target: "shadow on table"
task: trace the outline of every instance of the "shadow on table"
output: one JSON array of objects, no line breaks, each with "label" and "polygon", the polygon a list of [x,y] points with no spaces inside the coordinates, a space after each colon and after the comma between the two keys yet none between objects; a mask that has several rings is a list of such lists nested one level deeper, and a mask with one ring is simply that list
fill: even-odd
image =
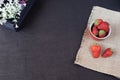
[{"label": "shadow on table", "polygon": [[26,16],[24,20],[22,20],[20,27],[21,25],[21,29],[20,30],[24,28],[25,28],[31,24],[29,23],[33,23],[32,22],[37,16],[36,15],[38,14],[39,10],[41,10],[46,1],[44,0],[36,0],[33,6],[30,10],[28,14]]}]

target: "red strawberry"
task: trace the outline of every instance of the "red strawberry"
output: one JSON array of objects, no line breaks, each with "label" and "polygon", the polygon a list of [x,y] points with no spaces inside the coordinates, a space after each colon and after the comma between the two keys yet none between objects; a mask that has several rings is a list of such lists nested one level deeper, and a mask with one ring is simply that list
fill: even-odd
[{"label": "red strawberry", "polygon": [[92,33],[96,36],[98,35],[98,30],[96,26],[95,25],[92,29]]},{"label": "red strawberry", "polygon": [[92,53],[93,58],[98,58],[100,55],[101,50],[101,46],[96,44],[94,46],[93,44],[90,48]]},{"label": "red strawberry", "polygon": [[101,30],[105,30],[105,32],[109,32],[109,24],[106,22],[102,22],[101,24],[96,27]]},{"label": "red strawberry", "polygon": [[104,58],[112,56],[113,52],[112,52],[111,48],[107,48],[102,55],[103,58],[104,56]]},{"label": "red strawberry", "polygon": [[106,32],[103,30],[99,30],[99,37],[102,38],[106,36]]},{"label": "red strawberry", "polygon": [[95,27],[96,26],[100,25],[103,21],[102,19],[96,19],[94,22]]}]

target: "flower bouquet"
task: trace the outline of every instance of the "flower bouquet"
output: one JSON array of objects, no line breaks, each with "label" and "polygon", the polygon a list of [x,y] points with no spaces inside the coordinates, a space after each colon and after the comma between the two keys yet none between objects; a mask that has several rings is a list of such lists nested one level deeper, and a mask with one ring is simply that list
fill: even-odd
[{"label": "flower bouquet", "polygon": [[33,3],[33,1],[36,1],[34,0],[0,0],[0,25],[2,25],[2,26],[7,28],[10,29],[17,31],[18,30],[21,28],[20,26],[23,20],[30,9]]}]

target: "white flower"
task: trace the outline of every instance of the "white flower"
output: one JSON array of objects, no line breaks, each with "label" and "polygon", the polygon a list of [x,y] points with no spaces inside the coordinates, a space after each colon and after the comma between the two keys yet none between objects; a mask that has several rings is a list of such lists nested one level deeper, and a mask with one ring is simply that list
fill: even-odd
[{"label": "white flower", "polygon": [[[1,7],[0,10],[1,14],[0,15],[1,19],[0,17],[0,24],[2,24],[6,22],[8,18],[9,19],[13,19],[13,22],[17,22],[18,17],[15,16],[19,14],[20,14],[22,9],[22,6],[19,2],[19,0],[9,0],[9,3],[4,4],[4,3],[1,4],[1,1],[0,3],[0,7]],[[1,6],[2,4],[5,5],[3,7]]]}]

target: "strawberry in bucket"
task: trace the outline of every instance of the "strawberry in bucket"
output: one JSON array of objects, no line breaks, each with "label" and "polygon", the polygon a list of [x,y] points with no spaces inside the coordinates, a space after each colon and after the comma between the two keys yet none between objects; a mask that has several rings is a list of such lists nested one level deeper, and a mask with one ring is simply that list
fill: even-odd
[{"label": "strawberry in bucket", "polygon": [[110,37],[111,31],[111,29],[109,23],[101,19],[96,19],[90,26],[90,33],[93,39],[98,40],[103,40],[107,38],[109,35]]}]

